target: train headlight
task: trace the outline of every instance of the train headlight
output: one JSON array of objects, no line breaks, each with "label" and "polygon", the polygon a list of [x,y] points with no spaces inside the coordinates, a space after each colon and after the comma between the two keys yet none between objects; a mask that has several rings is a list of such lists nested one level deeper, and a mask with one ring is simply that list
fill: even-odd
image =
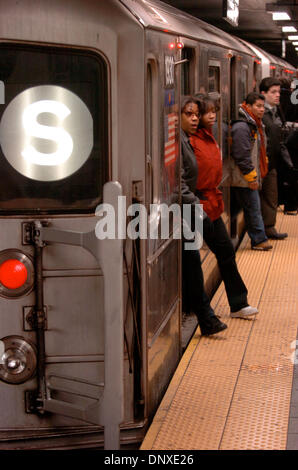
[{"label": "train headlight", "polygon": [[24,295],[28,293],[32,290],[34,282],[34,267],[32,261],[28,255],[18,250],[11,249],[0,252],[0,296],[8,298],[16,298]]},{"label": "train headlight", "polygon": [[36,350],[34,345],[23,338],[19,336],[9,336],[1,339],[1,344],[4,345],[0,363],[0,380],[12,384],[19,384],[24,382],[31,378],[35,372],[37,361]]}]

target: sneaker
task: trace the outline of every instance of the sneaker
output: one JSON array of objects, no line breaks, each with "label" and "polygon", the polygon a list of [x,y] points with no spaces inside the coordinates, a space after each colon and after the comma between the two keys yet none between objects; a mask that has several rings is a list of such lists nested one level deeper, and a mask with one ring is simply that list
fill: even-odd
[{"label": "sneaker", "polygon": [[211,322],[210,326],[200,326],[202,336],[207,336],[215,334],[227,329],[227,325],[219,320],[217,317],[213,317]]},{"label": "sneaker", "polygon": [[240,311],[232,312],[230,314],[231,318],[239,318],[248,319],[253,315],[257,314],[258,313],[258,309],[250,306],[248,306],[238,310]]},{"label": "sneaker", "polygon": [[253,249],[251,250],[267,251],[271,249],[272,249],[272,245],[270,245],[268,241],[263,241],[265,242],[262,242],[258,244],[251,247]]}]

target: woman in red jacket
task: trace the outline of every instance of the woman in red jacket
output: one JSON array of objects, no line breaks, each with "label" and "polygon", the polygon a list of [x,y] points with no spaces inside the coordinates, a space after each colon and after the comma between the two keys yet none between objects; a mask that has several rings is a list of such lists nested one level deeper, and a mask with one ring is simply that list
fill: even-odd
[{"label": "woman in red jacket", "polygon": [[224,282],[227,295],[231,311],[231,318],[243,318],[247,319],[258,313],[257,309],[248,305],[247,296],[247,289],[238,270],[235,257],[235,252],[221,215],[224,209],[224,205],[221,191],[218,188],[221,182],[222,176],[222,163],[220,150],[216,141],[212,133],[212,128],[216,120],[216,106],[214,101],[207,95],[200,95],[198,98],[198,105],[200,113],[199,127],[196,133],[190,137],[191,144],[194,150],[198,165],[197,194],[203,207],[204,212],[208,215],[203,222],[203,233],[204,239],[210,249],[216,256],[221,275]]}]

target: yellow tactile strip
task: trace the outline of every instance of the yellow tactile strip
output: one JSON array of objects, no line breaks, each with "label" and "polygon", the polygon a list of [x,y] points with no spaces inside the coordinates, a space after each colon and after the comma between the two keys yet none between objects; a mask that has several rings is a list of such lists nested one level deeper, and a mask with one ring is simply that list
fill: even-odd
[{"label": "yellow tactile strip", "polygon": [[237,254],[238,266],[248,287],[250,304],[259,307],[260,312],[256,319],[249,321],[229,318],[229,309],[222,284],[213,298],[212,304],[229,327],[226,331],[212,337],[202,338],[198,329],[182,359],[146,437],[140,449],[286,449],[286,443],[293,371],[291,343],[296,339],[298,311],[298,284],[297,280],[298,260],[298,231],[296,217],[284,216],[279,213],[278,218],[279,228],[289,233],[289,238],[283,241],[273,241],[274,246],[272,252],[255,252],[249,249],[250,244],[247,239]]}]

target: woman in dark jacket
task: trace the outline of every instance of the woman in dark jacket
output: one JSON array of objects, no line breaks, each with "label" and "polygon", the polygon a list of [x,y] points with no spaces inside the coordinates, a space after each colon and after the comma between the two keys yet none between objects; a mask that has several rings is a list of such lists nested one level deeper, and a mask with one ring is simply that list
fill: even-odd
[{"label": "woman in dark jacket", "polygon": [[231,311],[231,318],[242,318],[247,319],[258,313],[257,309],[248,305],[247,296],[247,289],[238,270],[235,257],[235,252],[231,241],[221,217],[224,207],[222,195],[218,188],[222,178],[222,164],[220,151],[217,143],[212,133],[212,128],[216,119],[216,109],[215,102],[205,94],[198,99],[198,103],[200,115],[200,123],[197,132],[192,134],[190,139],[196,156],[198,167],[198,174],[196,186],[196,193],[200,198],[206,216],[203,221],[203,233],[204,239],[210,249],[216,256],[221,275],[224,282],[227,295]]},{"label": "woman in dark jacket", "polygon": [[[216,316],[212,308],[208,297],[204,289],[204,281],[199,250],[186,250],[186,241],[183,242],[182,260],[183,276],[182,280],[183,302],[187,312],[191,311],[195,313],[198,319],[202,335],[211,335],[219,332],[227,328],[227,325],[220,321]],[[181,150],[182,154],[181,173],[181,182],[182,204],[190,204],[194,217],[196,212],[195,205],[201,203],[195,193],[198,170],[196,159],[189,138],[197,129],[199,118],[198,106],[194,98],[188,97],[183,100],[181,110]]]}]

